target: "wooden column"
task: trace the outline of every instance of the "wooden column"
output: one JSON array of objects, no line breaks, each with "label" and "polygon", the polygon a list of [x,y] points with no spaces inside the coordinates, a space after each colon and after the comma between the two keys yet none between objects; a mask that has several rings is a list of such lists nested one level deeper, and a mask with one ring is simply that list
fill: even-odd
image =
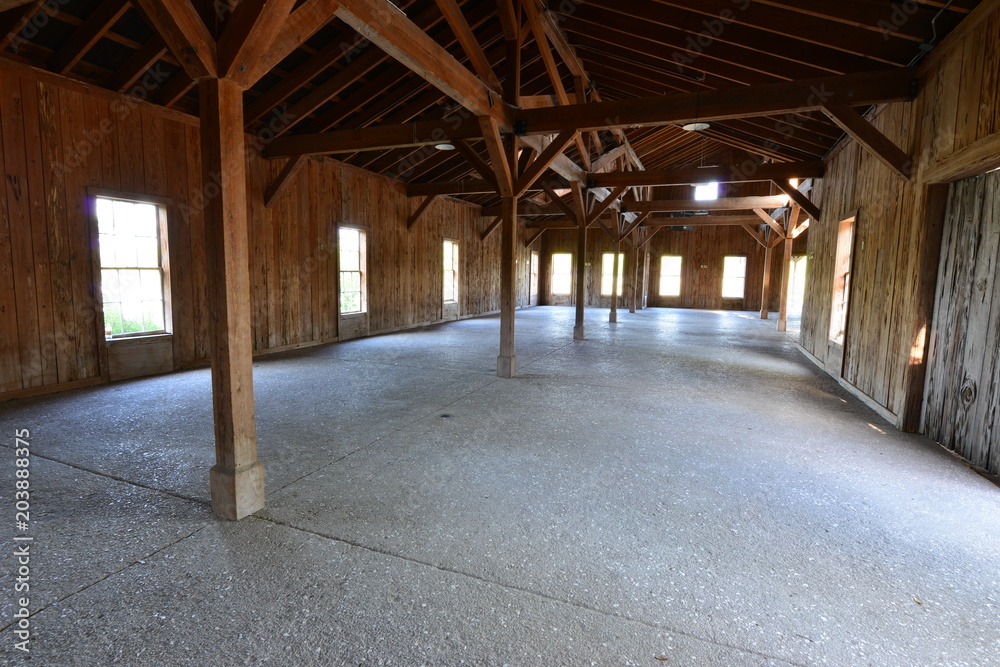
[{"label": "wooden column", "polygon": [[581,220],[578,224],[576,263],[576,292],[575,296],[576,316],[574,330],[574,340],[581,340],[585,339],[585,323],[584,325],[586,294],[586,249],[587,229],[586,220]]},{"label": "wooden column", "polygon": [[613,261],[612,299],[609,320],[610,323],[617,323],[618,296],[619,286],[618,281],[619,257],[621,246],[620,238],[615,245]]},{"label": "wooden column", "polygon": [[770,296],[770,277],[773,251],[769,241],[765,247],[764,266],[762,288],[762,300],[760,314],[760,319],[768,320],[769,312],[768,308]]},{"label": "wooden column", "polygon": [[514,350],[514,328],[516,276],[517,197],[506,196],[502,198],[501,243],[501,315],[500,352],[497,362],[497,376],[507,378],[515,377],[516,369],[516,360]]},{"label": "wooden column", "polygon": [[257,459],[252,368],[253,353],[249,260],[242,86],[227,80],[207,78],[199,82],[201,152],[205,206],[205,234],[210,321],[210,345],[216,454],[216,464],[210,471],[212,505],[214,513],[232,520],[240,519],[265,507],[263,466]]},{"label": "wooden column", "polygon": [[639,298],[639,261],[640,251],[638,241],[638,232],[637,230],[632,233],[634,245],[630,261],[632,277],[631,283],[630,294],[629,313],[635,313],[638,308],[637,302]]},{"label": "wooden column", "polygon": [[[782,332],[786,331],[787,323],[788,289],[793,240],[789,232],[784,242],[784,251],[782,269],[780,300],[780,305],[778,317],[777,330]],[[793,220],[797,217],[793,215]]]}]

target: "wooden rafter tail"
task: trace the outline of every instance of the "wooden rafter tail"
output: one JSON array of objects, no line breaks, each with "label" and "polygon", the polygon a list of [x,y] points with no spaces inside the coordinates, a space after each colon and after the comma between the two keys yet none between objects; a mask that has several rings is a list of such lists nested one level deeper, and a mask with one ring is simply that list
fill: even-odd
[{"label": "wooden rafter tail", "polygon": [[502,216],[496,216],[487,226],[485,229],[480,232],[480,240],[485,241],[497,227],[498,227],[502,220]]},{"label": "wooden rafter tail", "polygon": [[305,156],[298,156],[290,159],[266,191],[264,198],[264,204],[266,208],[270,208],[292,180],[294,176],[304,165],[306,160]]},{"label": "wooden rafter tail", "polygon": [[877,159],[904,179],[909,180],[912,174],[913,161],[911,156],[901,149],[891,140],[871,124],[859,113],[848,105],[824,105],[822,109],[823,113],[832,120],[843,130]]},{"label": "wooden rafter tail", "polygon": [[407,221],[406,226],[409,231],[419,220],[431,204],[437,197],[436,195],[432,195],[425,198],[409,218]]},{"label": "wooden rafter tail", "polygon": [[821,210],[804,194],[797,188],[792,186],[788,181],[783,181],[779,179],[773,181],[780,191],[787,195],[794,204],[802,209],[814,219],[819,220],[821,217]]}]

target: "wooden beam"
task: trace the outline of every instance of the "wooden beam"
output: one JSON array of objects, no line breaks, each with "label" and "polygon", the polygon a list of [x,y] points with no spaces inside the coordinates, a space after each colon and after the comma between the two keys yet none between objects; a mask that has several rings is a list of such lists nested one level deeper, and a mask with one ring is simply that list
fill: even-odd
[{"label": "wooden beam", "polygon": [[127,62],[105,81],[104,86],[109,89],[119,92],[123,92],[129,88],[167,52],[167,48],[160,35],[154,34],[138,51],[131,56]]},{"label": "wooden beam", "polygon": [[904,179],[909,180],[912,174],[913,161],[911,157],[871,124],[859,113],[849,106],[845,105],[827,105],[822,106],[822,111],[842,129],[877,159]]},{"label": "wooden beam", "polygon": [[635,230],[651,215],[648,211],[644,213],[640,213],[634,220],[625,224],[622,232],[622,236],[627,238]]},{"label": "wooden beam", "polygon": [[[578,224],[581,219],[585,220],[585,210],[581,217],[580,211],[584,210],[582,206],[582,197],[579,203],[575,207],[557,194],[552,186],[544,181],[540,184],[542,189],[557,206],[570,218],[576,220]],[[570,196],[575,203],[577,194],[571,191]],[[579,183],[574,184],[579,188]]]},{"label": "wooden beam", "polygon": [[388,0],[341,0],[337,16],[396,60],[430,83],[478,117],[490,117],[505,131],[510,131],[512,124],[512,111],[497,94],[462,65],[442,47],[411,21]]},{"label": "wooden beam", "polygon": [[681,124],[697,121],[717,121],[758,116],[768,116],[819,110],[825,105],[847,104],[857,106],[898,101],[911,101],[915,96],[916,68],[895,68],[854,74],[694,93],[666,95],[559,107],[520,110],[515,115],[515,120],[524,122],[528,134],[551,133],[569,129],[584,130],[649,125]]},{"label": "wooden beam", "polygon": [[531,235],[525,234],[524,243],[524,247],[528,247],[536,240],[541,237],[546,230],[544,229],[537,229],[535,233]]},{"label": "wooden beam", "polygon": [[561,133],[552,140],[541,153],[530,164],[519,177],[514,187],[515,195],[521,197],[563,152],[569,144],[577,135],[575,131],[568,130]]},{"label": "wooden beam", "polygon": [[[484,140],[486,144],[496,179],[498,191],[502,197],[509,198],[514,197],[512,171],[503,144],[500,134],[499,125],[496,120],[490,117],[482,117],[478,119]],[[516,202],[512,204],[513,208],[510,214],[516,216]],[[505,201],[504,206],[508,205]]]},{"label": "wooden beam", "polygon": [[571,194],[573,206],[567,208],[575,212],[574,216],[577,222],[576,283],[574,340],[585,340],[585,321],[586,281],[585,277],[587,242],[587,211],[582,188],[580,182],[573,182],[571,186]]},{"label": "wooden beam", "polygon": [[228,519],[238,520],[264,507],[263,467],[257,458],[252,367],[253,350],[247,197],[245,142],[242,114],[242,88],[234,82],[211,78],[202,80],[199,86],[202,181],[213,188],[218,195],[206,198],[205,227],[210,322],[209,327],[215,433],[216,465],[211,469],[210,480],[213,512]]},{"label": "wooden beam", "polygon": [[45,0],[26,0],[22,2],[18,0],[11,0],[16,4],[13,4],[0,14],[0,51],[4,50],[11,44],[15,53],[19,52],[19,45],[25,38],[21,36],[21,32],[40,7],[44,4]]},{"label": "wooden beam", "polygon": [[[332,19],[338,5],[338,0],[307,0],[291,12],[278,30],[266,52],[260,56],[253,71],[248,71],[246,80],[256,82],[277,65]],[[343,44],[336,44],[338,53],[343,51]],[[250,123],[257,118],[244,119]]]},{"label": "wooden beam", "polygon": [[765,238],[764,239],[765,255],[762,282],[762,298],[760,312],[760,319],[767,320],[769,315],[770,291],[770,279],[774,245]]},{"label": "wooden beam", "polygon": [[757,242],[757,243],[766,248],[767,245],[765,240],[758,230],[754,226],[750,224],[744,224],[740,226]]},{"label": "wooden beam", "polygon": [[612,164],[620,157],[627,155],[630,147],[626,144],[623,144],[606,152],[599,158],[593,161],[589,172],[600,172]]},{"label": "wooden beam", "polygon": [[217,45],[219,73],[221,77],[233,80],[246,88],[256,82],[262,60],[267,53],[289,15],[295,0],[241,0],[225,23]]},{"label": "wooden beam", "polygon": [[418,196],[443,195],[489,194],[497,192],[497,184],[492,181],[473,179],[466,180],[431,183],[412,183],[407,186],[407,196],[412,197]]},{"label": "wooden beam", "polygon": [[797,188],[792,186],[787,180],[775,179],[773,182],[794,204],[804,210],[809,216],[815,220],[820,220],[821,214],[821,210],[804,194]]},{"label": "wooden beam", "polygon": [[264,150],[267,158],[289,157],[297,154],[314,155],[349,153],[371,150],[390,150],[398,148],[424,146],[463,139],[472,139],[482,137],[482,130],[476,118],[459,119],[454,117],[437,120],[423,121],[402,125],[378,126],[374,127],[321,133],[287,136],[276,139]]},{"label": "wooden beam", "polygon": [[642,171],[627,171],[600,173],[588,173],[586,177],[589,183],[597,187],[681,185],[686,184],[766,181],[778,179],[788,180],[794,178],[802,179],[822,177],[825,168],[821,161],[810,162],[733,165],[703,168],[697,167],[684,167],[675,169]]},{"label": "wooden beam", "polygon": [[492,222],[488,224],[486,228],[480,232],[480,240],[485,241],[490,235],[500,224],[502,220],[502,216],[496,216]]},{"label": "wooden beam", "polygon": [[290,159],[276,178],[274,182],[269,186],[264,195],[264,204],[266,208],[270,208],[291,181],[295,174],[304,166],[306,159],[304,156],[298,156]]},{"label": "wooden beam", "polygon": [[84,21],[62,45],[49,60],[48,69],[62,74],[72,69],[113,25],[119,20],[131,6],[124,0],[103,0],[87,17]]},{"label": "wooden beam", "polygon": [[701,216],[679,217],[649,217],[641,224],[646,227],[699,226],[741,226],[745,224],[759,224],[758,219],[754,216],[730,215],[732,216]]},{"label": "wooden beam", "polygon": [[435,194],[425,198],[411,215],[407,221],[406,226],[408,230],[412,228],[436,198]]},{"label": "wooden beam", "polygon": [[627,210],[635,212],[660,212],[732,210],[778,208],[786,204],[781,196],[747,196],[745,197],[723,198],[705,201],[699,200],[662,200],[631,202],[627,204]]},{"label": "wooden beam", "polygon": [[627,186],[621,186],[614,189],[611,194],[595,205],[594,209],[590,213],[587,219],[588,224],[599,220],[602,215],[627,191]]},{"label": "wooden beam", "polygon": [[189,0],[135,0],[136,4],[149,18],[153,27],[161,36],[174,56],[191,79],[196,80],[208,77],[216,77],[218,72],[216,42],[202,20],[200,15]]},{"label": "wooden beam", "polygon": [[5,12],[12,9],[34,2],[34,0],[0,0],[0,12]]},{"label": "wooden beam", "polygon": [[497,77],[479,42],[476,38],[467,20],[455,0],[435,0],[438,7],[468,58],[476,74],[493,90],[499,92],[501,88]]},{"label": "wooden beam", "polygon": [[487,181],[493,183],[495,190],[497,186],[496,181],[496,176],[491,167],[467,141],[463,139],[459,139],[454,142],[455,147],[462,153],[477,172]]},{"label": "wooden beam", "polygon": [[512,378],[516,373],[516,359],[514,346],[516,277],[516,240],[518,228],[516,208],[517,198],[509,194],[502,197],[504,211],[501,222],[500,323],[500,349],[497,361],[497,377]]},{"label": "wooden beam", "polygon": [[[794,241],[790,234],[785,236],[779,299],[779,307],[777,329],[780,333],[787,330],[788,287],[790,279],[791,261],[793,245]],[[788,229],[791,230],[797,227],[802,214],[802,208],[797,206],[792,208],[788,223]]]},{"label": "wooden beam", "polygon": [[755,207],[754,212],[764,223],[768,225],[775,234],[783,238],[785,235],[785,231],[781,224],[770,215],[762,209]]}]

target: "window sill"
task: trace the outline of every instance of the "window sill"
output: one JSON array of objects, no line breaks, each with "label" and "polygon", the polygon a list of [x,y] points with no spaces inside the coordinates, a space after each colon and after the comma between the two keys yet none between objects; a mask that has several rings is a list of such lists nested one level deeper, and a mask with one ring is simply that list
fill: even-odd
[{"label": "window sill", "polygon": [[174,334],[170,333],[154,333],[150,334],[139,334],[128,336],[115,337],[111,338],[105,337],[105,343],[110,346],[115,346],[127,343],[136,344],[150,344],[160,342],[166,342],[172,340]]}]

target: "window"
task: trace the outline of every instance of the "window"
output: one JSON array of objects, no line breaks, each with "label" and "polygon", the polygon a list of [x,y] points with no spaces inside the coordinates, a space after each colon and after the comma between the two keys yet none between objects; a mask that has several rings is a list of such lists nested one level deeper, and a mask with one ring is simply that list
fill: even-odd
[{"label": "window", "polygon": [[722,298],[744,299],[745,295],[746,257],[742,256],[725,256],[724,261],[723,283]]},{"label": "window", "polygon": [[831,319],[829,339],[837,343],[843,344],[846,332],[850,291],[855,216],[841,221],[839,225],[833,291]]},{"label": "window", "polygon": [[661,259],[659,291],[659,296],[668,296],[673,297],[681,295],[681,277],[682,257],[674,255],[663,255]]},{"label": "window", "polygon": [[163,264],[165,253],[163,228],[165,223],[165,212],[161,206],[146,202],[101,197],[97,197],[95,203],[97,220],[105,335],[111,337],[144,334],[166,333],[165,302],[165,286]]},{"label": "window", "polygon": [[[601,296],[607,296],[612,295],[613,289],[614,261],[614,253],[604,253],[602,256],[602,267]],[[618,293],[620,294],[622,289],[624,268],[624,254],[619,254],[618,269]]]},{"label": "window", "polygon": [[458,277],[459,273],[458,252],[458,243],[450,240],[445,240],[443,246],[443,265],[444,269],[443,292],[443,299],[445,303],[452,303],[458,301]]},{"label": "window", "polygon": [[716,181],[704,184],[695,186],[694,197],[696,201],[709,201],[718,199],[719,184]]},{"label": "window", "polygon": [[361,313],[366,311],[366,253],[365,232],[361,230],[352,228],[340,228],[338,235],[339,248],[340,308],[340,313]]},{"label": "window", "polygon": [[570,295],[572,292],[572,255],[568,253],[556,253],[552,255],[552,266],[551,293],[554,295]]},{"label": "window", "polygon": [[532,304],[537,302],[539,283],[539,254],[536,252],[532,252],[530,256],[530,270],[529,293],[529,299]]}]

